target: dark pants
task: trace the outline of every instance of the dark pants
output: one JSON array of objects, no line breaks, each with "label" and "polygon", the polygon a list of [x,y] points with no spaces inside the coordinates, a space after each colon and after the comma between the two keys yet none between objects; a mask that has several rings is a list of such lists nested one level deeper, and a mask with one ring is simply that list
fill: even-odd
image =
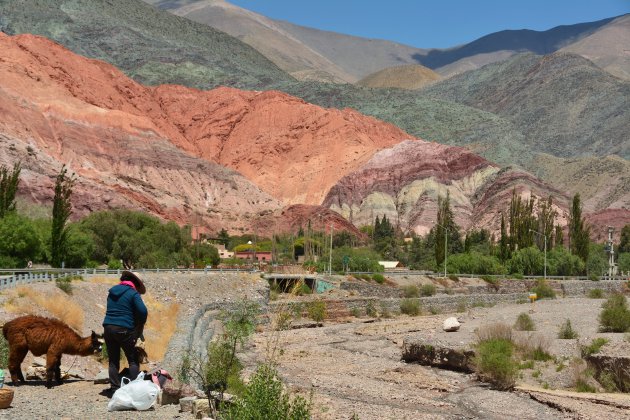
[{"label": "dark pants", "polygon": [[123,350],[129,365],[129,376],[132,381],[139,375],[139,369],[138,356],[135,347],[137,338],[135,331],[114,325],[104,325],[104,338],[107,350],[109,361],[109,375],[110,383],[112,388],[120,388],[120,382],[119,372],[120,368],[120,350]]}]

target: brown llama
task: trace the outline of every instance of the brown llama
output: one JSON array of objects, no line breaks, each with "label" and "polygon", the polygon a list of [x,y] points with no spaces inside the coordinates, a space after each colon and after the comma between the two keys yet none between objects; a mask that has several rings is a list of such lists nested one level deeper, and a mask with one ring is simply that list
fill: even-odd
[{"label": "brown llama", "polygon": [[13,384],[18,386],[18,381],[26,382],[21,370],[21,364],[29,350],[36,356],[46,355],[46,387],[51,389],[53,373],[58,384],[62,383],[60,366],[62,354],[86,356],[92,354],[97,353],[101,350],[102,338],[93,331],[91,336],[83,338],[63,322],[54,319],[31,315],[27,315],[9,321],[3,327],[3,335],[8,340],[9,348],[9,360],[8,365]]}]

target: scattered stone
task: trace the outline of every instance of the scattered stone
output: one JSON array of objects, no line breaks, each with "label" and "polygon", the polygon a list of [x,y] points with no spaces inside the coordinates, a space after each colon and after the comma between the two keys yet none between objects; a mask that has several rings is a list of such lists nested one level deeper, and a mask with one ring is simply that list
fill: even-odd
[{"label": "scattered stone", "polygon": [[34,357],[32,361],[32,366],[37,367],[44,367],[46,366],[46,362],[44,358],[40,357]]},{"label": "scattered stone", "polygon": [[459,330],[461,324],[460,323],[456,317],[449,317],[444,321],[443,326],[443,330],[447,332],[454,332]]},{"label": "scattered stone", "polygon": [[[85,379],[85,377],[84,373],[78,370],[74,369],[70,369],[69,371],[68,369],[66,375],[69,377],[79,379]],[[63,369],[62,372],[65,372]]]},{"label": "scattered stone", "polygon": [[186,397],[182,398],[179,400],[180,408],[180,412],[183,412],[192,413],[193,407],[193,402],[198,399],[195,395],[194,397]]},{"label": "scattered stone", "polygon": [[99,372],[94,378],[94,384],[109,384],[109,375],[108,370],[103,369],[99,371]]},{"label": "scattered stone", "polygon": [[25,378],[27,380],[45,380],[46,378],[46,368],[41,366],[37,367],[33,366],[29,366],[26,371]]},{"label": "scattered stone", "polygon": [[192,412],[195,417],[195,418],[200,419],[207,416],[209,413],[210,406],[209,405],[209,400],[207,399],[197,399],[193,401]]}]

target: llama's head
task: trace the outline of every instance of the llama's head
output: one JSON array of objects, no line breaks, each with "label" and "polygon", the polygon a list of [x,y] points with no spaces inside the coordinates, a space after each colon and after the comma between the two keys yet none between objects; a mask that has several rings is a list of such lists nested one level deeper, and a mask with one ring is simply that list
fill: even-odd
[{"label": "llama's head", "polygon": [[101,352],[103,343],[104,343],[103,336],[98,334],[93,331],[92,330],[91,339],[91,345],[93,353],[97,354]]}]

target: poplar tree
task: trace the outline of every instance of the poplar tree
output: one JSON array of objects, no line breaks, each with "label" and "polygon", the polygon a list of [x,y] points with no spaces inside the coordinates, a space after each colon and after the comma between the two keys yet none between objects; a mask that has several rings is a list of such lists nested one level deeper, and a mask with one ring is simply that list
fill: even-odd
[{"label": "poplar tree", "polygon": [[503,213],[501,215],[501,224],[499,257],[501,261],[505,261],[510,258],[510,254],[509,239],[507,233],[505,222],[505,217]]},{"label": "poplar tree", "polygon": [[562,228],[560,225],[556,225],[555,232],[555,247],[563,247],[564,245],[564,236]]},{"label": "poplar tree", "polygon": [[453,213],[450,206],[450,194],[448,191],[445,199],[438,195],[438,202],[437,223],[435,229],[435,251],[436,263],[439,265],[443,263],[445,255],[444,250],[446,238],[445,228],[448,229],[448,241],[447,245],[449,254],[453,254],[461,251],[463,247],[462,244],[459,231],[459,227],[455,224]]},{"label": "poplar tree", "polygon": [[572,253],[580,257],[585,262],[587,261],[589,252],[589,246],[590,228],[586,223],[582,215],[582,207],[579,193],[576,193],[573,198],[570,216],[569,217],[569,246]]},{"label": "poplar tree", "polygon": [[55,186],[55,192],[53,204],[51,236],[51,265],[54,267],[60,267],[65,258],[68,232],[66,226],[66,224],[72,212],[71,198],[73,185],[75,180],[73,176],[68,177],[67,173],[67,169],[64,165],[57,176]]},{"label": "poplar tree", "polygon": [[2,218],[8,214],[15,211],[16,206],[15,199],[17,191],[21,169],[21,163],[19,162],[15,164],[10,172],[9,168],[4,165],[0,167],[0,218]]}]

